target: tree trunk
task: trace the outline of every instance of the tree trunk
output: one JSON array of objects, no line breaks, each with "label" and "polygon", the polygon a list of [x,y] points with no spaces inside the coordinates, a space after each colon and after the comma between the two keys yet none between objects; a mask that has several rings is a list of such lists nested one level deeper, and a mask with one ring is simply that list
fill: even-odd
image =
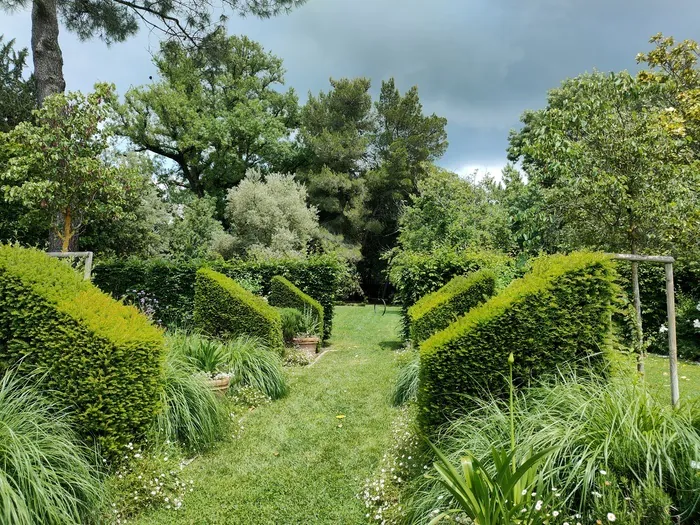
[{"label": "tree trunk", "polygon": [[32,17],[32,36],[31,41],[34,66],[34,74],[36,82],[38,106],[43,105],[44,99],[52,94],[61,93],[65,90],[65,82],[63,74],[63,63],[62,54],[58,40],[59,31],[56,0],[33,0]]},{"label": "tree trunk", "polygon": [[637,336],[636,340],[638,357],[637,366],[638,373],[643,374],[645,373],[644,360],[645,357],[644,352],[643,331],[641,309],[641,302],[638,271],[639,263],[637,262],[632,262],[632,277],[633,293],[635,312],[635,321]]},{"label": "tree trunk", "polygon": [[[65,89],[65,82],[63,74],[63,63],[62,54],[58,40],[59,31],[56,0],[33,0],[32,11],[32,35],[31,42],[34,66],[34,75],[36,83],[38,105],[42,106],[45,99],[52,94],[62,93]],[[60,232],[65,220],[60,212],[54,219],[54,226],[49,233],[48,244],[49,251],[58,251],[63,249],[63,244],[57,232]]]}]

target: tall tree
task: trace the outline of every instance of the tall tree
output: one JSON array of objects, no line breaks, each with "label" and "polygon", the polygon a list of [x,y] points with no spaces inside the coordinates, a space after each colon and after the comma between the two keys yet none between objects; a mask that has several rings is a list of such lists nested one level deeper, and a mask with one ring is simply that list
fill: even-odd
[{"label": "tall tree", "polygon": [[105,84],[97,84],[94,93],[86,96],[79,93],[57,94],[46,99],[43,107],[35,111],[34,122],[23,122],[7,133],[0,135],[0,159],[5,165],[0,174],[0,192],[7,203],[19,202],[28,208],[43,212],[48,219],[61,215],[61,224],[54,223],[56,236],[61,240],[61,251],[77,248],[78,235],[90,221],[98,218],[119,216],[123,211],[123,202],[131,186],[138,183],[141,174],[105,162],[102,157],[107,149],[110,136],[109,130],[105,125],[109,117],[109,107],[114,97],[113,88]]},{"label": "tall tree", "polygon": [[35,83],[32,76],[25,77],[26,60],[28,53],[27,49],[16,51],[14,47],[15,40],[4,41],[0,34],[0,132],[7,132],[18,124],[31,118],[31,113],[35,106]]},{"label": "tall tree", "polygon": [[[217,6],[210,0],[197,1],[191,0],[174,1],[170,0],[61,0],[0,0],[0,9],[11,11],[32,6],[32,50],[39,106],[48,95],[64,92],[63,59],[58,39],[59,31],[59,20],[63,22],[69,31],[73,31],[83,40],[97,37],[108,43],[123,41],[136,33],[141,25],[159,31],[168,39],[195,41],[211,27],[213,12]],[[221,0],[220,5],[226,10],[263,17],[270,17],[301,4],[306,0]]]},{"label": "tall tree", "polygon": [[129,90],[120,111],[121,131],[141,150],[147,150],[173,162],[178,167],[170,181],[200,197],[206,194],[217,197],[221,212],[227,190],[237,184],[251,168],[270,169],[291,154],[292,144],[289,136],[297,124],[298,100],[293,90],[283,92],[284,72],[281,59],[264,51],[261,45],[245,37],[226,36],[223,30],[216,30],[195,46],[174,42],[165,43],[155,61],[162,79],[153,84]]}]

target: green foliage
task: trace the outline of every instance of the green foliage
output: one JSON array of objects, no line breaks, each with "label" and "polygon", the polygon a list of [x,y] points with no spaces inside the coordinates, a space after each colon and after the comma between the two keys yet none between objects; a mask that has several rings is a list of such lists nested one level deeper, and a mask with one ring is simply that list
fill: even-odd
[{"label": "green foliage", "polygon": [[531,272],[515,281],[499,294],[471,311],[444,330],[434,335],[420,346],[420,385],[418,399],[420,410],[419,419],[425,430],[434,427],[468,405],[464,396],[502,395],[507,391],[505,378],[508,373],[508,355],[512,352],[515,357],[514,377],[517,384],[523,384],[538,376],[556,374],[558,366],[578,368],[592,365],[600,370],[606,366],[604,355],[612,343],[611,321],[612,303],[616,291],[613,264],[606,254],[582,253],[544,257],[536,261]]},{"label": "green foliage", "polygon": [[544,458],[553,451],[550,449],[526,456],[516,469],[515,458],[517,451],[507,452],[507,449],[492,447],[490,459],[496,474],[491,474],[488,468],[472,455],[463,456],[460,460],[462,472],[458,471],[444,454],[431,443],[431,447],[437,458],[434,467],[439,476],[439,482],[449,491],[458,507],[437,515],[430,524],[438,523],[452,514],[464,514],[475,523],[486,525],[499,525],[507,523],[518,523],[533,524],[547,518],[550,510],[547,505],[552,498],[552,492],[545,489],[538,474]]},{"label": "green foliage", "polygon": [[0,521],[7,524],[32,525],[39,523],[50,525],[61,525],[67,523],[91,523],[104,497],[102,484],[95,467],[95,458],[90,449],[79,442],[67,413],[60,411],[41,394],[37,386],[19,378],[13,372],[5,372],[0,380],[0,502]]},{"label": "green foliage", "polygon": [[131,89],[126,93],[124,106],[120,109],[121,132],[137,145],[177,165],[176,184],[187,188],[197,196],[211,195],[217,199],[220,218],[226,191],[240,182],[249,168],[263,168],[283,162],[292,153],[290,134],[297,120],[297,97],[293,90],[283,91],[284,73],[281,59],[264,50],[261,45],[244,36],[227,36],[220,27],[193,46],[181,41],[167,40],[154,60],[161,79],[146,86]]},{"label": "green foliage", "polygon": [[7,134],[0,135],[0,162],[6,163],[5,169],[0,170],[0,192],[6,202],[19,203],[33,210],[39,210],[47,217],[52,219],[61,214],[60,224],[55,224],[55,234],[63,241],[62,250],[66,251],[75,245],[75,238],[90,220],[123,214],[122,205],[129,188],[141,175],[122,166],[111,166],[104,162],[102,155],[107,150],[112,133],[106,123],[111,116],[110,104],[114,98],[113,87],[106,84],[95,84],[95,92],[86,96],[76,92],[54,95],[46,99],[41,109],[35,111],[33,121],[19,124]]},{"label": "green foliage", "polygon": [[183,206],[182,215],[175,217],[168,230],[167,239],[169,245],[167,251],[177,258],[188,259],[205,257],[212,251],[215,241],[225,234],[222,224],[214,217],[216,213],[216,203],[213,198],[192,198],[188,203]]},{"label": "green foliage", "polygon": [[191,327],[194,296],[195,275],[198,268],[207,265],[237,281],[254,280],[261,285],[261,294],[270,293],[270,284],[274,276],[280,275],[295,283],[301,290],[317,299],[324,308],[324,341],[330,337],[333,322],[334,306],[339,288],[343,283],[341,279],[347,272],[346,267],[332,255],[310,257],[304,260],[292,259],[277,259],[255,262],[232,261],[219,263],[196,261],[171,261],[163,259],[141,260],[135,258],[124,260],[110,259],[98,260],[93,272],[93,281],[103,290],[118,298],[128,295],[129,290],[143,291],[156,300],[155,318],[164,323]]},{"label": "green foliage", "polygon": [[278,352],[266,345],[264,341],[256,337],[242,335],[223,344],[222,348],[226,370],[231,376],[231,383],[234,387],[238,386],[249,387],[259,390],[271,399],[277,399],[283,397],[287,391],[287,383],[284,373],[282,359]]},{"label": "green foliage", "polygon": [[[700,441],[697,431],[698,405],[675,411],[663,400],[649,392],[644,384],[635,384],[633,377],[623,376],[604,381],[594,377],[580,378],[564,374],[557,384],[538,385],[525,391],[515,399],[515,433],[520,456],[529,451],[557,447],[544,463],[541,472],[549,486],[557,487],[562,499],[562,513],[583,514],[582,523],[594,523],[597,518],[605,522],[607,512],[615,512],[618,522],[638,525],[668,523],[668,502],[684,524],[697,522],[700,479],[697,475],[696,464]],[[454,422],[441,436],[440,447],[453,462],[467,451],[479,458],[487,458],[492,447],[508,447],[510,443],[510,410],[505,402],[491,398],[481,403],[479,408]],[[439,495],[447,496],[447,491],[433,482],[424,487],[415,501],[417,507],[429,513]],[[661,517],[658,521],[651,520],[654,515]]]},{"label": "green foliage", "polygon": [[0,116],[0,133],[9,131],[20,123],[31,119],[31,112],[36,106],[34,77],[25,78],[23,74],[25,69],[28,52],[26,48],[18,51],[14,50],[15,38],[5,42],[3,36],[0,34]]},{"label": "green foliage", "polygon": [[393,406],[400,406],[405,404],[410,401],[416,401],[419,382],[419,377],[420,359],[417,351],[409,351],[400,366],[392,394],[391,398]]},{"label": "green foliage", "polygon": [[490,270],[481,270],[465,276],[457,276],[453,278],[444,286],[438,290],[421,298],[412,306],[408,310],[412,344],[417,346],[432,335],[446,328],[459,317],[465,314],[472,308],[482,303],[493,295],[496,290],[496,274]]},{"label": "green foliage", "polygon": [[0,366],[4,369],[17,365],[22,373],[40,372],[45,374],[42,383],[60,405],[73,408],[75,424],[82,435],[96,440],[107,457],[119,454],[124,444],[142,437],[149,427],[158,410],[162,381],[163,339],[161,331],[134,307],[124,306],[103,293],[64,263],[36,250],[0,246],[0,317],[4,320],[0,327]]},{"label": "green foliage", "polygon": [[255,257],[306,257],[309,243],[318,233],[318,213],[315,207],[306,205],[307,195],[306,188],[291,175],[272,173],[263,178],[259,170],[249,170],[238,186],[229,190],[226,201],[226,215],[229,222],[234,249],[237,254]]},{"label": "green foliage", "polygon": [[302,319],[302,312],[296,308],[277,308],[280,314],[283,336],[286,344],[290,344],[293,338],[299,333],[299,329]]},{"label": "green foliage", "polygon": [[508,252],[513,248],[509,226],[507,211],[495,198],[498,188],[489,178],[479,183],[460,177],[455,173],[436,167],[431,167],[425,177],[419,181],[417,194],[411,197],[409,205],[405,207],[400,216],[398,244],[403,250],[429,252],[443,246],[459,249],[492,249]]},{"label": "green foliage", "polygon": [[324,334],[324,308],[320,303],[302,291],[287,279],[281,276],[274,276],[270,283],[270,288],[269,301],[272,306],[295,308],[304,313],[306,309],[311,309],[316,322],[316,335]]},{"label": "green foliage", "polygon": [[194,324],[206,334],[225,339],[243,335],[254,335],[260,337],[270,348],[282,353],[283,345],[280,316],[277,311],[263,299],[252,294],[225,275],[210,269],[202,268],[197,271],[195,285],[194,310]]},{"label": "green foliage", "polygon": [[466,274],[483,269],[492,269],[498,276],[498,289],[502,288],[523,270],[516,268],[514,260],[505,255],[494,252],[479,251],[473,252],[444,247],[432,252],[417,252],[397,250],[388,254],[389,262],[389,280],[395,289],[394,302],[401,305],[404,318],[404,334],[408,336],[409,321],[408,316],[408,308],[415,304],[420,298],[439,289],[455,276]]},{"label": "green foliage", "polygon": [[183,334],[177,333],[166,338],[167,350],[165,364],[165,379],[161,403],[163,408],[159,413],[155,423],[156,435],[159,441],[177,443],[190,452],[199,452],[207,449],[214,445],[224,437],[227,428],[228,416],[224,406],[205,382],[205,378],[198,373],[198,368],[191,362],[191,341]]},{"label": "green foliage", "polygon": [[189,334],[185,333],[172,337],[173,345],[176,349],[177,353],[184,357],[194,368],[198,372],[203,372],[212,377],[218,374],[226,371],[225,362],[225,357],[221,342],[215,339],[194,332]]}]

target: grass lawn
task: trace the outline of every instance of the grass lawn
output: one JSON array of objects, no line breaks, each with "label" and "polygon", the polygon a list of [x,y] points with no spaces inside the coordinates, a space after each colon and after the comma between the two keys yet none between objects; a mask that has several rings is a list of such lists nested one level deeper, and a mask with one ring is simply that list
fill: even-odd
[{"label": "grass lawn", "polygon": [[365,522],[365,508],[357,496],[366,478],[370,477],[390,442],[392,421],[397,413],[388,402],[396,371],[393,349],[399,346],[399,309],[390,307],[383,317],[371,307],[337,306],[330,351],[310,367],[290,369],[290,392],[287,397],[255,411],[246,417],[240,438],[223,443],[213,452],[195,460],[185,471],[183,479],[194,479],[194,491],[186,496],[184,508],[178,511],[161,511],[141,516],[137,521],[142,524],[355,524]]},{"label": "grass lawn", "polygon": [[[670,403],[670,390],[669,359],[649,354],[645,363],[645,372],[646,380],[659,394]],[[691,401],[696,401],[700,402],[700,364],[684,361],[679,361],[678,369],[679,375],[679,388],[681,396],[681,403]]]}]

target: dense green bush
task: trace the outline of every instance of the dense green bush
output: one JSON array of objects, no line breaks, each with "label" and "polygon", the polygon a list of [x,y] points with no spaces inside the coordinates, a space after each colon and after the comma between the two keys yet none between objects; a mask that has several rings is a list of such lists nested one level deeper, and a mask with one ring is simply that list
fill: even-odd
[{"label": "dense green bush", "polygon": [[270,348],[282,353],[283,347],[280,314],[263,299],[254,295],[243,288],[230,278],[218,272],[203,267],[196,273],[194,308],[194,325],[206,334],[223,339],[229,339],[241,335],[254,335],[263,340]]},{"label": "dense green bush", "polygon": [[324,341],[330,338],[332,328],[333,310],[339,289],[343,286],[341,276],[347,274],[347,269],[336,257],[325,255],[304,259],[277,259],[260,262],[222,261],[198,261],[180,262],[161,259],[144,260],[134,259],[109,259],[97,261],[93,274],[93,281],[101,289],[117,298],[132,296],[137,291],[142,291],[154,299],[155,318],[162,323],[188,327],[192,324],[195,276],[198,269],[207,266],[236,280],[254,281],[261,283],[263,295],[269,294],[272,277],[279,275],[285,277],[321,304],[324,310]]},{"label": "dense green bush", "polygon": [[96,439],[105,454],[111,457],[121,452],[125,444],[142,436],[150,426],[160,406],[164,351],[163,335],[136,308],[123,305],[103,293],[64,263],[37,250],[2,246],[0,253],[0,367],[5,369],[19,364],[20,373],[43,372],[45,388],[51,391],[61,405],[71,407],[79,430],[83,436]]},{"label": "dense green bush", "polygon": [[271,305],[278,307],[284,307],[295,308],[303,312],[305,309],[312,308],[318,324],[318,333],[324,334],[324,308],[320,303],[305,293],[287,279],[281,276],[276,276],[271,279],[270,288],[269,301]]},{"label": "dense green bush", "polygon": [[295,308],[278,308],[279,313],[280,313],[283,337],[286,344],[291,344],[293,339],[299,332],[302,321],[302,312]]},{"label": "dense green bush", "polygon": [[440,424],[454,412],[464,408],[467,403],[465,396],[499,395],[506,389],[508,370],[508,356],[511,351],[515,355],[514,378],[517,384],[525,384],[534,377],[555,373],[559,364],[575,367],[592,365],[599,368],[606,364],[603,354],[611,345],[611,304],[616,291],[613,262],[603,254],[579,252],[567,256],[559,255],[539,258],[526,276],[515,281],[497,296],[472,310],[447,328],[428,339],[420,347],[419,419],[425,429]]},{"label": "dense green bush", "polygon": [[411,341],[415,347],[435,333],[446,328],[459,317],[465,314],[472,308],[482,303],[494,294],[496,286],[496,274],[490,270],[481,270],[466,276],[456,276],[440,289],[425,296],[408,309],[408,314],[410,325]]},{"label": "dense green bush", "polygon": [[37,385],[19,378],[13,372],[6,372],[0,379],[0,523],[16,525],[33,525],[37,524],[60,525],[71,523],[92,523],[104,497],[104,489],[96,470],[94,452],[82,444],[73,430],[68,412],[57,411],[38,390]]},{"label": "dense green bush", "polygon": [[445,248],[430,252],[396,251],[389,260],[389,279],[395,290],[394,303],[399,304],[402,309],[405,337],[409,336],[408,308],[415,304],[420,298],[439,289],[457,275],[463,275],[483,269],[491,269],[496,273],[498,290],[515,278],[525,272],[525,265],[520,265],[513,259],[500,253],[484,251],[475,252]]},{"label": "dense green bush", "polygon": [[[589,523],[604,522],[608,512],[615,513],[617,523],[640,525],[658,525],[677,523],[669,517],[669,502],[673,513],[681,515],[680,523],[697,523],[700,515],[700,481],[696,466],[700,444],[700,436],[694,426],[700,417],[698,404],[675,410],[644,386],[626,375],[605,380],[592,376],[580,377],[564,374],[556,384],[539,384],[516,395],[513,414],[516,448],[519,460],[533,452],[554,447],[540,470],[547,486],[557,487],[562,521]],[[481,401],[475,410],[454,421],[440,436],[440,448],[446,451],[454,464],[467,453],[486,460],[488,469],[492,466],[489,459],[493,447],[511,449],[510,409],[508,403],[495,397]],[[430,523],[436,500],[449,502],[450,496],[445,488],[421,475],[417,483],[420,487],[413,499],[414,513],[422,517],[413,522]],[[570,516],[577,513],[584,517],[572,520]]]}]

